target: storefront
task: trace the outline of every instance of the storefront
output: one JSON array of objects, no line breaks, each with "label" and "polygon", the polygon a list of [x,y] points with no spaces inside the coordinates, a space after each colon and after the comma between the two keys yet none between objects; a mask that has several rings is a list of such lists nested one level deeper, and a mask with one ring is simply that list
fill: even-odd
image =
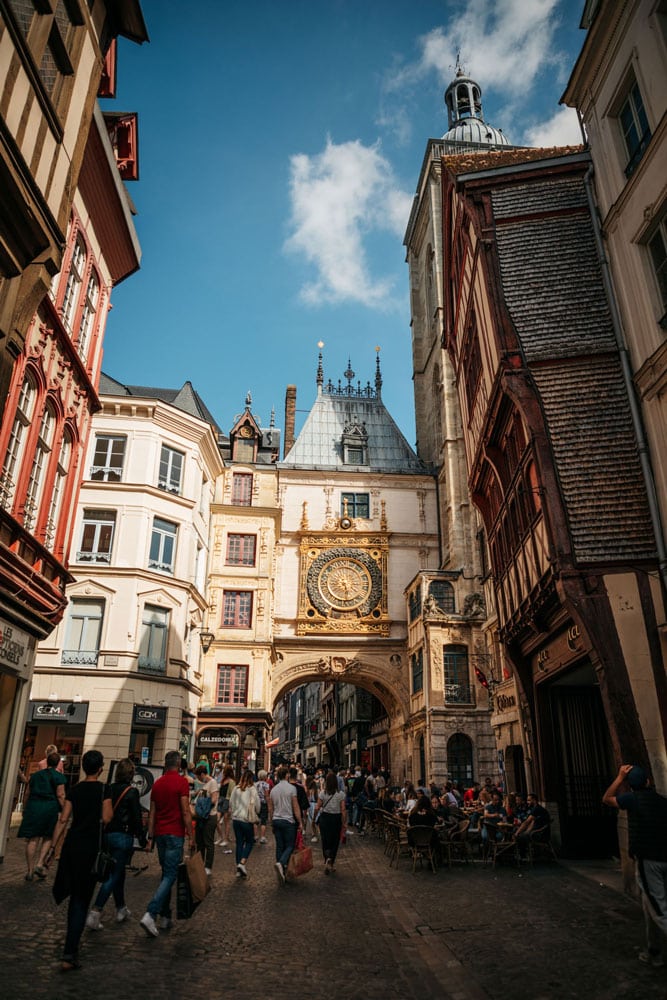
[{"label": "storefront", "polygon": [[0,814],[4,818],[0,828],[0,860],[4,854],[5,843],[11,815],[16,808],[20,808],[20,798],[24,786],[17,783],[17,765],[24,735],[24,723],[29,693],[29,680],[34,656],[35,642],[33,637],[0,616]]},{"label": "storefront", "polygon": [[231,764],[234,769],[236,776],[240,774],[242,759],[240,751],[240,736],[237,730],[224,727],[208,727],[198,731],[195,756],[197,762],[204,758],[208,761],[210,770],[212,770],[214,764]]},{"label": "storefront", "polygon": [[526,774],[526,763],[523,744],[523,734],[518,697],[513,679],[509,679],[496,687],[493,696],[493,710],[490,723],[494,729],[498,751],[498,768],[507,792],[518,792],[525,796],[528,791],[532,791],[532,776]]},{"label": "storefront", "polygon": [[157,737],[167,724],[167,711],[166,707],[147,705],[133,705],[132,726],[128,752],[128,756],[138,764],[149,765],[154,764],[154,749]]},{"label": "storefront", "polygon": [[83,751],[88,713],[88,703],[83,701],[47,701],[30,701],[21,757],[21,768],[28,777],[37,769],[40,761],[44,758],[46,747],[51,744],[56,746],[63,760],[64,772],[69,786],[77,783],[80,777],[81,758]]}]

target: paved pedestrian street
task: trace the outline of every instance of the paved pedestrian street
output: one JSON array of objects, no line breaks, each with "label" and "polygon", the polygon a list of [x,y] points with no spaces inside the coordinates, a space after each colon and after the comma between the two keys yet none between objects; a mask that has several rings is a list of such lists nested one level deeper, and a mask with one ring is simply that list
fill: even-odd
[{"label": "paved pedestrian street", "polygon": [[156,939],[147,937],[137,923],[158,881],[157,855],[135,854],[135,862],[149,868],[127,878],[127,903],[133,914],[126,924],[117,924],[111,900],[104,909],[104,930],[84,933],[81,953],[82,969],[63,974],[59,967],[67,906],[56,907],[51,896],[52,872],[44,882],[24,882],[23,847],[12,829],[4,864],[0,866],[2,1000],[67,1000],[73,998],[108,1000],[140,995],[155,1000],[203,996],[236,1000],[309,1000],[313,998],[344,1000],[428,1000],[567,1000],[647,1000],[667,997],[667,970],[646,967],[636,959],[644,940],[639,905],[620,891],[620,874],[610,865],[541,864],[518,871],[509,865],[494,869],[479,862],[413,874],[408,858],[390,870],[381,842],[374,837],[349,837],[339,856],[337,874],[324,878],[317,845],[313,845],[316,870],[282,888],[275,877],[272,839],[251,853],[248,880],[235,879],[234,857],[217,850],[211,892],[190,921],[179,921]]}]

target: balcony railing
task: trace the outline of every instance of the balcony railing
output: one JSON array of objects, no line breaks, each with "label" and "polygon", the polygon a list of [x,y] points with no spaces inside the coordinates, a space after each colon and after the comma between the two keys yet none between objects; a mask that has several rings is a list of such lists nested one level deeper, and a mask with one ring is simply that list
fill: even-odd
[{"label": "balcony railing", "polygon": [[474,689],[468,684],[445,684],[445,700],[446,704],[464,704],[475,705]]},{"label": "balcony railing", "polygon": [[98,480],[116,482],[120,482],[122,474],[122,467],[114,466],[92,466],[90,470],[90,478],[93,480]]},{"label": "balcony railing", "polygon": [[76,562],[82,562],[86,561],[110,563],[110,553],[98,551],[79,551],[76,555]]},{"label": "balcony railing", "polygon": [[91,651],[79,650],[63,650],[61,663],[71,665],[97,665],[99,652],[96,650]]},{"label": "balcony railing", "polygon": [[166,675],[166,662],[161,659],[156,659],[145,657],[138,657],[138,667],[139,671],[156,675]]}]

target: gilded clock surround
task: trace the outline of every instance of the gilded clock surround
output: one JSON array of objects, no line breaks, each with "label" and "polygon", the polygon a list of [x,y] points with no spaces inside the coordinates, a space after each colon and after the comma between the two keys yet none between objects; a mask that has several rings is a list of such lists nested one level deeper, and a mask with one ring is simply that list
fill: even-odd
[{"label": "gilded clock surround", "polygon": [[297,634],[370,634],[389,636],[386,577],[387,573],[388,539],[386,534],[350,533],[344,529],[339,532],[324,532],[308,534],[301,539],[300,552],[300,584]]}]

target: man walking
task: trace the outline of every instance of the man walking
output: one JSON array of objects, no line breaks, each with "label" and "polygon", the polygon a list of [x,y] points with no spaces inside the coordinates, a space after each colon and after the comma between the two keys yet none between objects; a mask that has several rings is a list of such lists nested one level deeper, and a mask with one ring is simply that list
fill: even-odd
[{"label": "man walking", "polygon": [[[639,960],[656,968],[664,965],[662,954],[663,934],[667,933],[667,798],[660,795],[649,784],[646,771],[640,765],[621,765],[617,776],[603,796],[604,804],[628,812],[629,854],[635,859],[637,880],[640,891],[645,920],[647,950],[639,953]],[[627,782],[631,791],[623,789]]]},{"label": "man walking", "polygon": [[275,841],[276,858],[275,867],[279,883],[284,886],[286,879],[285,874],[289,859],[294,850],[297,829],[302,823],[301,811],[299,806],[296,787],[287,780],[288,771],[287,767],[279,767],[277,774],[278,782],[271,790],[268,803],[269,809],[269,817],[272,825]]},{"label": "man walking", "polygon": [[180,755],[178,751],[169,751],[165,758],[165,772],[154,784],[152,789],[147,834],[147,846],[149,851],[155,843],[162,871],[162,879],[140,922],[147,934],[157,938],[160,929],[168,929],[171,925],[171,893],[183,855],[184,839],[190,840],[192,825],[189,803],[189,785],[187,779],[179,773]]}]

